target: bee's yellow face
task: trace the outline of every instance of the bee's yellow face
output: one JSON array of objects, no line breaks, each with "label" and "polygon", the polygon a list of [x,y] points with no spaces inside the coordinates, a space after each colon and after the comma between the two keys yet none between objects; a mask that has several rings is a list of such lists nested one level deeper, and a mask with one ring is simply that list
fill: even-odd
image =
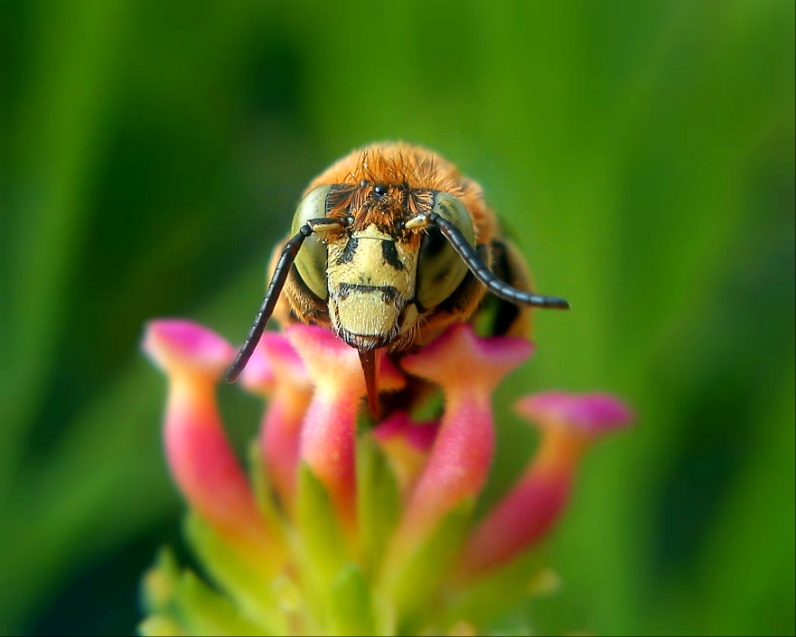
[{"label": "bee's yellow face", "polygon": [[415,299],[415,284],[418,256],[417,248],[382,231],[373,223],[363,229],[328,241],[327,284],[329,293],[328,306],[332,328],[350,345],[362,350],[391,344],[400,333],[413,327],[418,315]]},{"label": "bee's yellow face", "polygon": [[437,212],[457,225],[470,244],[474,245],[474,230],[468,211],[457,199],[448,193],[412,189],[402,185],[363,182],[355,188],[333,185],[323,185],[309,192],[298,207],[293,224],[294,232],[313,218],[346,218],[349,227],[307,239],[295,262],[296,268],[305,285],[320,299],[326,302],[331,326],[344,341],[361,351],[388,346],[420,327],[421,316],[449,297],[466,276],[467,267],[436,228],[407,229],[404,224],[419,212]]}]

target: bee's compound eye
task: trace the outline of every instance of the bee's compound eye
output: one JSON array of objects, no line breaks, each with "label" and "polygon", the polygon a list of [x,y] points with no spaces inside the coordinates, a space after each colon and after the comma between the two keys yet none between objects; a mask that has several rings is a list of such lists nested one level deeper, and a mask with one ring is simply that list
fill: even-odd
[{"label": "bee's compound eye", "polygon": [[[295,265],[303,281],[312,292],[322,300],[327,299],[328,293],[326,277],[327,265],[327,248],[316,234],[311,234],[304,242],[295,260]],[[300,202],[294,216],[290,234],[295,235],[309,220],[327,217],[326,202],[331,186],[325,185],[316,188],[309,192]]]},{"label": "bee's compound eye", "polygon": [[[416,298],[423,307],[430,308],[439,304],[449,297],[461,283],[468,271],[468,267],[445,238],[437,226],[428,226],[421,244],[418,262]],[[454,224],[474,248],[475,246],[475,235],[471,217],[464,205],[456,197],[444,192],[440,192],[435,195],[433,211]]]}]

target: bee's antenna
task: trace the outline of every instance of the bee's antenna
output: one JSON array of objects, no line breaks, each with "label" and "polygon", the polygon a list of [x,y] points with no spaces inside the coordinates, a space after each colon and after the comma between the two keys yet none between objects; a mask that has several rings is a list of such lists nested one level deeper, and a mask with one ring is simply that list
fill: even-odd
[{"label": "bee's antenna", "polygon": [[290,270],[305,239],[312,234],[313,230],[308,222],[300,228],[298,233],[287,241],[275,269],[263,300],[248,334],[235,359],[227,371],[226,378],[227,382],[234,383],[242,372],[260,340],[265,327],[273,312],[280,293],[283,288]]},{"label": "bee's antenna", "polygon": [[288,274],[305,239],[315,231],[324,231],[343,227],[344,221],[328,218],[310,219],[296,234],[287,241],[277,264],[263,300],[248,334],[235,359],[227,371],[226,378],[227,382],[234,383],[238,378],[251,357],[274,310],[277,300],[285,284]]},{"label": "bee's antenna", "polygon": [[437,226],[474,275],[491,293],[500,298],[515,304],[520,304],[557,309],[569,309],[570,305],[564,298],[539,295],[516,288],[499,279],[486,265],[455,224],[435,212],[433,212],[427,216],[428,222]]}]

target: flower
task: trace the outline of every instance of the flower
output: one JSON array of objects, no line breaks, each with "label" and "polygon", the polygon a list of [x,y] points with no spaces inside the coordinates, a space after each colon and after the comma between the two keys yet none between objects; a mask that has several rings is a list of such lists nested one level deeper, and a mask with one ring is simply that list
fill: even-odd
[{"label": "flower", "polygon": [[[265,398],[267,404],[248,479],[227,441],[214,392],[234,354],[232,346],[208,329],[186,321],[162,320],[148,324],[142,348],[170,381],[163,436],[169,468],[189,507],[187,537],[212,585],[164,551],[143,582],[148,617],[139,628],[145,634],[350,634],[473,633],[488,630],[490,615],[521,599],[534,576],[538,583],[547,571],[529,565],[528,555],[562,516],[583,451],[597,438],[632,421],[631,412],[609,395],[537,394],[518,401],[517,412],[537,425],[542,433],[539,448],[513,487],[478,520],[473,508],[487,480],[494,449],[492,393],[504,377],[528,357],[534,348],[527,340],[505,337],[479,338],[468,323],[452,327],[431,344],[395,363],[381,352],[379,389],[394,398],[380,423],[358,423],[366,388],[357,352],[322,327],[295,325],[280,333],[266,333],[241,378],[244,389]],[[440,417],[421,421],[416,416],[431,387],[445,396]]]}]

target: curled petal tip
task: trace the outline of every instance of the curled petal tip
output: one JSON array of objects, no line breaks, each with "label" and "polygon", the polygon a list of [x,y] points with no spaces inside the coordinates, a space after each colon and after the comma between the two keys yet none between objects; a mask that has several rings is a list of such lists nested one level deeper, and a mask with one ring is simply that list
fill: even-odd
[{"label": "curled petal tip", "polygon": [[345,389],[351,394],[365,395],[365,382],[356,350],[345,343],[330,330],[319,326],[293,325],[286,328],[285,332],[290,344],[294,347],[304,364],[314,384]]},{"label": "curled petal tip", "polygon": [[378,381],[379,391],[395,391],[404,388],[406,384],[406,379],[403,374],[387,356],[382,356]]},{"label": "curled petal tip", "polygon": [[307,378],[306,369],[302,360],[287,338],[281,334],[273,332],[266,332],[261,339],[261,346],[267,358],[280,365],[284,367],[284,371],[299,377]]},{"label": "curled petal tip", "polygon": [[607,394],[573,394],[561,392],[549,392],[521,398],[515,405],[519,414],[539,424],[542,431],[540,448],[515,485],[484,518],[470,537],[463,559],[463,572],[468,576],[489,570],[512,559],[544,537],[558,520],[569,498],[572,483],[582,452],[591,441],[605,434],[628,425],[634,419],[631,410],[619,400]]},{"label": "curled petal tip", "polygon": [[523,360],[533,352],[534,346],[532,342],[524,338],[499,336],[485,337],[478,336],[471,325],[467,323],[461,323],[453,326],[423,350],[430,355],[434,355],[440,350],[457,350],[463,347],[474,350],[486,358],[504,358],[517,363]]},{"label": "curled petal tip", "polygon": [[469,324],[460,324],[450,328],[437,339],[422,349],[419,353],[407,356],[402,361],[402,366],[409,372],[431,380],[444,387],[453,384],[460,386],[478,386],[490,390],[496,386],[508,372],[515,368],[533,352],[534,345],[526,339],[510,337],[498,337],[484,338],[477,335]]},{"label": "curled petal tip", "polygon": [[415,422],[405,410],[391,413],[383,422],[373,429],[374,438],[389,459],[396,476],[403,499],[407,498],[411,492],[425,465],[439,430],[439,422]]},{"label": "curled petal tip", "polygon": [[263,527],[248,482],[226,438],[215,399],[214,386],[232,360],[235,352],[229,343],[212,331],[192,322],[177,320],[156,320],[147,324],[142,346],[147,355],[170,376],[169,390],[164,427],[165,449],[172,475],[192,507],[215,528],[232,536],[248,537],[262,535]]},{"label": "curled petal tip", "polygon": [[618,399],[608,394],[593,393],[589,394],[574,394],[563,392],[548,392],[521,398],[516,405],[517,413],[540,424],[544,427],[552,425],[569,427],[590,437],[598,437],[614,430],[623,428],[631,424],[635,418],[633,411]]},{"label": "curled petal tip", "polygon": [[250,391],[268,391],[273,387],[276,381],[276,373],[264,352],[261,344],[256,348],[240,376],[240,382],[243,387]]},{"label": "curled petal tip", "polygon": [[160,367],[167,371],[182,370],[220,375],[232,361],[235,353],[231,345],[215,332],[193,322],[181,320],[162,319],[149,322],[146,326],[142,346],[143,351]]},{"label": "curled petal tip", "polygon": [[315,325],[294,324],[286,327],[284,331],[291,343],[295,346],[299,343],[313,344],[317,347],[334,351],[339,350],[347,351],[350,348],[338,337],[330,329]]},{"label": "curled petal tip", "polygon": [[279,378],[285,379],[296,384],[305,385],[309,380],[304,363],[289,341],[284,335],[274,332],[265,332],[246,367],[241,374],[241,382],[245,388],[251,391],[268,391],[273,388]]},{"label": "curled petal tip", "polygon": [[414,422],[407,412],[394,412],[372,431],[375,437],[382,444],[399,440],[403,441],[416,450],[426,452],[430,450],[433,444],[439,428],[439,424],[435,422]]}]

